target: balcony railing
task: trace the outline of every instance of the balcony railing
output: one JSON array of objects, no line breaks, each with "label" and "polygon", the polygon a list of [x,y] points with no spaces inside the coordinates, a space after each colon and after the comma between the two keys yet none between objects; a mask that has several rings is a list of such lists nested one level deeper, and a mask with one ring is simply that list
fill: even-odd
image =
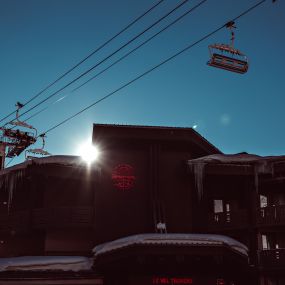
[{"label": "balcony railing", "polygon": [[90,227],[94,224],[93,213],[93,207],[58,207],[56,208],[47,208],[37,209],[33,210],[32,217],[32,227],[35,228],[83,228]]},{"label": "balcony railing", "polygon": [[0,232],[4,233],[6,232],[13,233],[27,231],[29,226],[30,215],[30,211],[16,211],[18,212],[2,213],[0,215]]},{"label": "balcony railing", "polygon": [[55,208],[46,208],[30,210],[22,211],[18,211],[7,213],[0,213],[0,233],[8,233],[28,231],[31,229],[63,228],[89,228],[93,226],[94,222],[93,207],[59,207]]},{"label": "balcony railing", "polygon": [[279,205],[275,206],[269,206],[261,208],[259,208],[259,213],[257,223],[263,225],[284,225],[285,223],[285,205]]},{"label": "balcony railing", "polygon": [[268,269],[285,269],[285,249],[282,248],[280,249],[264,250],[260,251],[260,265],[265,268]]},{"label": "balcony railing", "polygon": [[248,224],[248,215],[246,210],[240,210],[236,211],[233,211],[217,213],[213,213],[209,215],[209,228],[214,230],[215,229],[236,228],[243,228],[247,226]]}]

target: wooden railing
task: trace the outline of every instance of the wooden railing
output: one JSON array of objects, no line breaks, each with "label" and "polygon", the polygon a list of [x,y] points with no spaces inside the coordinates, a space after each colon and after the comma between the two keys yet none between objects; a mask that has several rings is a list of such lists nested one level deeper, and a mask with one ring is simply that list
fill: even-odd
[{"label": "wooden railing", "polygon": [[260,251],[259,255],[260,261],[260,265],[265,268],[270,269],[285,269],[285,249],[282,248],[280,249],[264,250]]},{"label": "wooden railing", "polygon": [[89,228],[93,226],[94,222],[94,211],[93,207],[59,207],[55,208],[46,208],[36,209],[28,211],[18,211],[7,213],[0,213],[0,233],[10,232],[8,233],[27,231],[31,229],[63,228]]},{"label": "wooden railing", "polygon": [[27,231],[29,227],[30,213],[29,211],[16,211],[18,212],[1,213],[0,216],[0,232],[8,232],[11,234],[18,232],[20,232]]},{"label": "wooden railing", "polygon": [[213,213],[209,215],[209,217],[208,224],[210,229],[215,229],[236,228],[242,228],[247,226],[248,222],[248,215],[246,210],[239,210],[237,211],[233,211],[217,213]]},{"label": "wooden railing", "polygon": [[259,207],[259,211],[257,219],[258,224],[267,225],[284,225],[285,223],[285,205],[277,205],[275,206],[271,206],[260,208]]},{"label": "wooden railing", "polygon": [[92,207],[58,207],[56,208],[47,208],[37,209],[33,210],[32,217],[32,227],[35,228],[81,228],[92,227],[94,220],[93,212],[94,212]]}]

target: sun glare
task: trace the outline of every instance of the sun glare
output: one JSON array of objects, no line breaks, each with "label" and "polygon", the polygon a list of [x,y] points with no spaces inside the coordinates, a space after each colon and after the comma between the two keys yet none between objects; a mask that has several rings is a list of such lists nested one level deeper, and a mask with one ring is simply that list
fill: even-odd
[{"label": "sun glare", "polygon": [[79,154],[84,161],[89,164],[90,164],[98,159],[99,152],[97,147],[93,145],[90,143],[83,143],[79,148]]}]

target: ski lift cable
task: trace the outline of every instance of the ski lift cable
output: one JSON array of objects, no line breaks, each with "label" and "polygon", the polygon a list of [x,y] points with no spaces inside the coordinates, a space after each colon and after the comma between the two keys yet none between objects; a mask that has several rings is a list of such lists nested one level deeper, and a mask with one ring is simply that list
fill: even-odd
[{"label": "ski lift cable", "polygon": [[[26,114],[42,104],[48,100],[74,83],[103,63],[110,58],[116,54],[121,50],[130,44],[138,38],[144,34],[163,20],[182,6],[186,4],[189,0],[183,0],[182,2],[177,5],[167,13],[145,29],[134,37],[121,46],[113,52],[103,59],[84,72],[68,83],[41,101],[24,112],[20,115],[18,116],[20,117]],[[8,123],[4,124],[7,125]]]},{"label": "ski lift cable", "polygon": [[[102,44],[93,51],[88,55],[60,76],[55,80],[49,84],[43,89],[35,95],[32,97],[25,103],[22,105],[24,106],[28,105],[30,103],[55,84],[75,69],[83,63],[92,56],[103,48],[120,35],[128,29],[145,16],[158,6],[164,2],[166,0],[160,0],[159,2],[155,4],[138,17],[131,22],[108,40]],[[13,111],[1,119],[0,118],[0,122],[1,122],[8,118],[12,115],[17,111]]]},{"label": "ski lift cable", "polygon": [[[53,105],[54,105],[60,102],[70,95],[70,94],[67,93],[60,98],[51,103],[47,106],[43,108],[35,113],[26,118],[23,122],[25,122],[33,118],[34,117],[35,117],[46,110]],[[13,129],[17,126],[13,126],[12,128],[9,129]]]},{"label": "ski lift cable", "polygon": [[192,12],[197,8],[209,0],[202,0],[201,2],[189,9],[184,13],[176,19],[162,29],[146,40],[130,51],[110,65],[98,73],[93,76],[85,82],[77,87],[70,92],[72,93],[67,94],[61,98],[55,101],[48,106],[35,113],[24,120],[25,122],[34,117],[38,115],[46,110],[52,105],[61,101],[88,83],[102,74],[121,61],[126,58],[140,48],[149,42],[163,32]]},{"label": "ski lift cable", "polygon": [[176,23],[181,20],[186,16],[192,12],[197,8],[206,2],[208,0],[203,0],[196,5],[188,10],[176,19],[159,31],[149,38],[133,49],[120,58],[110,65],[98,73],[96,74],[86,81],[71,91],[71,92],[75,92],[76,91],[91,81],[96,78],[115,65],[124,59],[143,46],[149,42],[153,39]]},{"label": "ski lift cable", "polygon": [[[187,46],[170,57],[161,62],[150,69],[144,72],[130,81],[124,84],[115,90],[102,97],[98,100],[87,106],[76,113],[50,128],[48,129],[44,132],[41,134],[46,134],[57,128],[86,111],[101,102],[107,99],[126,87],[130,85],[148,74],[157,69],[163,65],[174,59],[185,52],[192,48],[203,41],[215,34],[222,29],[228,24],[226,23],[201,38],[193,43]],[[235,21],[240,18],[247,14],[268,0],[262,0],[257,3],[246,10],[232,20],[233,21]]]}]

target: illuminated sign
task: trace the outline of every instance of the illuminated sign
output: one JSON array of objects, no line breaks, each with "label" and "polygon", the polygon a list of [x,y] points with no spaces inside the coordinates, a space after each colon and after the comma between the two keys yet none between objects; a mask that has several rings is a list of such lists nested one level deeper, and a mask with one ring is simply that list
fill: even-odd
[{"label": "illuminated sign", "polygon": [[133,188],[134,186],[135,178],[134,171],[133,167],[127,164],[119,164],[113,169],[112,174],[112,180],[115,187],[120,190],[129,190]]},{"label": "illuminated sign", "polygon": [[192,278],[180,277],[153,277],[152,280],[152,284],[160,285],[169,284],[193,284],[193,280]]},{"label": "illuminated sign", "polygon": [[217,279],[217,285],[225,285],[225,283],[224,279]]}]

